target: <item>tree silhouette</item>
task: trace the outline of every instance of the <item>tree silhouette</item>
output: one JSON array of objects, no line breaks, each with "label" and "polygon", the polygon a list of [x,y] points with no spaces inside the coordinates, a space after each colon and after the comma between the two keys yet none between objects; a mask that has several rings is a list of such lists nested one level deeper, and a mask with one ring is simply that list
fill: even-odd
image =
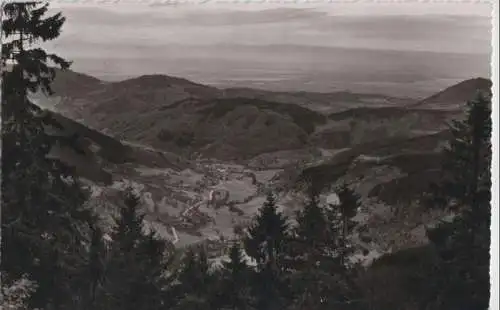
[{"label": "tree silhouette", "polygon": [[490,192],[491,180],[490,172],[491,156],[491,120],[490,116],[491,98],[488,94],[480,93],[476,98],[468,103],[467,117],[461,121],[455,121],[452,128],[453,139],[445,153],[445,164],[442,172],[443,178],[440,183],[436,184],[430,197],[435,199],[436,205],[452,204],[458,213],[454,220],[448,223],[443,223],[436,228],[428,231],[429,238],[437,248],[441,261],[435,273],[436,278],[431,281],[435,284],[433,293],[431,297],[433,306],[440,309],[487,309],[489,301],[489,274],[490,216]]},{"label": "tree silhouette", "polygon": [[217,297],[213,295],[214,276],[210,271],[211,265],[208,260],[205,249],[202,247],[197,249],[191,248],[187,250],[182,261],[182,266],[177,270],[176,279],[177,284],[173,288],[173,295],[175,299],[173,309],[183,310],[196,309],[214,309],[214,300]]},{"label": "tree silhouette", "polygon": [[86,197],[72,169],[56,159],[47,157],[56,140],[45,133],[45,126],[54,124],[49,115],[29,101],[27,92],[39,90],[51,94],[50,84],[55,76],[55,66],[65,69],[69,66],[68,62],[56,55],[46,53],[42,48],[32,48],[32,44],[57,38],[65,19],[59,14],[46,17],[48,6],[35,2],[21,3],[8,3],[3,6],[2,28],[5,39],[2,45],[2,80],[2,228],[2,276],[8,284],[26,273],[37,286],[28,302],[30,308],[63,309],[82,307],[81,293],[87,290],[85,270],[88,252],[85,245],[89,242],[89,226],[94,219],[90,211],[83,207]]},{"label": "tree silhouette", "polygon": [[272,309],[285,306],[288,295],[285,274],[287,270],[286,263],[286,248],[289,237],[289,226],[286,218],[277,210],[275,197],[269,192],[266,202],[260,209],[258,214],[255,219],[255,223],[248,229],[248,235],[244,239],[245,252],[257,262],[257,272],[252,280],[252,287],[254,296],[256,296],[256,307],[259,309]]},{"label": "tree silhouette", "polygon": [[252,271],[249,267],[246,262],[239,244],[235,243],[231,247],[229,251],[229,261],[223,263],[223,268],[220,275],[221,284],[219,297],[221,306],[225,309],[242,310],[252,309],[251,304],[254,302],[251,300],[250,283],[250,279],[252,275]]},{"label": "tree silhouette", "polygon": [[[290,259],[293,271],[292,278],[293,296],[294,300],[292,309],[357,309],[358,304],[351,304],[353,299],[360,297],[354,290],[354,285],[350,280],[351,274],[344,262],[345,251],[343,247],[344,238],[342,220],[351,218],[352,214],[348,212],[351,200],[343,200],[350,203],[344,207],[343,217],[339,206],[321,206],[317,194],[311,190],[309,199],[304,209],[297,213],[297,225],[294,231],[294,237],[290,245]],[[344,192],[341,197],[346,197]]]},{"label": "tree silhouette", "polygon": [[166,241],[159,239],[153,231],[145,234],[143,223],[144,215],[139,212],[139,198],[129,188],[125,195],[125,205],[120,211],[120,215],[116,220],[117,224],[111,235],[112,242],[109,252],[109,257],[106,262],[103,287],[96,302],[97,309],[160,309],[164,303],[164,290],[168,284],[166,273],[169,262],[166,257],[167,245]]},{"label": "tree silhouette", "polygon": [[340,253],[341,264],[345,265],[345,261],[348,254],[348,236],[351,231],[353,226],[352,219],[357,213],[358,209],[361,205],[360,201],[360,197],[351,189],[345,184],[343,184],[337,189],[337,194],[339,198],[339,202],[338,206],[333,206],[334,210],[338,210],[338,214],[340,215],[340,221],[342,228],[341,230],[340,247],[341,252]]}]

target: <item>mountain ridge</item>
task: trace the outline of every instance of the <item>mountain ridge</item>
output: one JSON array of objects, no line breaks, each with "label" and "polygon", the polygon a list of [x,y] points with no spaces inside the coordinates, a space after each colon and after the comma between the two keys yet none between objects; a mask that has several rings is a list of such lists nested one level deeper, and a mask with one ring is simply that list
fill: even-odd
[{"label": "mountain ridge", "polygon": [[468,79],[444,89],[435,94],[428,97],[418,102],[411,106],[413,108],[424,108],[422,107],[432,108],[437,106],[450,105],[451,103],[453,109],[457,101],[465,102],[472,99],[476,91],[484,91],[491,92],[492,80],[480,77],[475,77],[477,78]]},{"label": "mountain ridge", "polygon": [[[128,140],[149,145],[159,149],[170,150],[185,156],[191,153],[197,156],[214,156],[220,159],[238,159],[286,149],[297,149],[304,145],[314,145],[326,148],[340,148],[395,136],[413,136],[428,132],[438,132],[445,129],[447,121],[460,116],[464,101],[456,98],[470,98],[477,89],[483,90],[491,85],[491,81],[481,78],[470,79],[451,86],[442,91],[416,103],[406,99],[390,97],[378,94],[359,94],[346,91],[322,94],[306,92],[273,92],[242,88],[220,89],[193,82],[187,79],[158,74],[144,75],[118,82],[102,83],[97,79],[76,73],[66,85],[71,86],[81,84],[90,86],[72,96],[66,91],[67,96],[57,104],[56,109],[63,115],[83,122],[121,140]],[[267,133],[282,134],[271,139],[269,135],[263,135],[268,125]],[[275,139],[282,141],[282,146],[277,149]],[[59,78],[72,77],[71,72]]]},{"label": "mountain ridge", "polygon": [[[233,238],[233,227],[247,224],[265,199],[266,190],[272,188],[279,193],[281,210],[291,217],[301,205],[300,190],[303,181],[312,178],[323,184],[325,194],[331,193],[333,186],[346,180],[360,194],[366,208],[360,216],[360,226],[367,225],[375,236],[384,236],[394,230],[391,210],[413,203],[426,185],[436,179],[435,167],[440,164],[440,152],[450,137],[446,124],[448,120],[459,117],[463,113],[458,109],[444,109],[390,102],[382,104],[360,102],[356,105],[344,102],[332,102],[333,110],[313,110],[305,101],[315,94],[290,94],[262,92],[243,94],[238,89],[231,94],[187,80],[155,75],[150,75],[116,83],[102,83],[83,77],[85,82],[96,87],[86,92],[76,92],[72,99],[70,88],[60,105],[67,104],[67,111],[53,112],[66,129],[66,135],[77,136],[80,146],[86,150],[84,158],[64,152],[66,162],[77,166],[77,171],[90,181],[94,199],[98,205],[104,203],[112,210],[118,193],[128,184],[140,189],[148,223],[156,228],[163,237],[171,238],[171,228],[175,228],[180,240],[177,247],[220,237]],[[207,198],[212,190],[221,191],[228,200],[216,208],[211,208]],[[409,224],[399,229],[402,236],[411,235],[422,219],[413,214]],[[403,247],[425,243],[421,236],[417,236],[418,241],[397,241]],[[314,100],[326,105],[331,94],[321,94]],[[383,249],[393,249],[382,237],[374,237]],[[465,94],[476,90],[458,85],[458,94]],[[356,99],[356,94],[341,92],[339,96],[345,99]],[[449,104],[463,107],[465,102],[461,99]],[[426,214],[432,221],[439,215]],[[196,207],[196,212],[188,211]]]}]

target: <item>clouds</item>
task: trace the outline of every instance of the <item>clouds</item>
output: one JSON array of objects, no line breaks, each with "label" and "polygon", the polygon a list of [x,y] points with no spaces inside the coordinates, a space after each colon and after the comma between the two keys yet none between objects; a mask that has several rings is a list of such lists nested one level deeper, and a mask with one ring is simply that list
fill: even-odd
[{"label": "clouds", "polygon": [[58,9],[79,8],[106,8],[120,13],[135,12],[149,13],[154,12],[164,12],[174,9],[178,11],[217,11],[226,10],[263,11],[276,8],[317,9],[327,12],[332,15],[356,15],[360,16],[387,15],[421,15],[438,14],[461,15],[475,15],[490,16],[492,12],[492,5],[494,0],[435,0],[431,1],[411,0],[51,0],[51,6]]},{"label": "clouds", "polygon": [[120,47],[125,55],[129,52],[134,53],[137,48],[164,47],[169,45],[200,46],[211,46],[224,44],[245,45],[260,45],[291,44],[311,46],[346,47],[357,48],[435,51],[466,53],[489,53],[490,29],[490,18],[481,16],[423,15],[390,15],[386,16],[334,15],[321,9],[276,8],[261,11],[193,9],[154,11],[147,13],[140,11],[121,12],[110,8],[78,8],[73,7],[62,10],[68,19],[57,47],[76,49],[82,51],[90,46],[94,49]]},{"label": "clouds", "polygon": [[310,9],[286,8],[277,8],[265,10],[231,10],[225,9],[213,10],[200,8],[199,10],[193,9],[176,9],[156,11],[152,9],[148,12],[140,11],[123,11],[109,6],[101,8],[95,7],[69,7],[61,8],[64,14],[72,25],[78,25],[82,26],[92,24],[119,27],[133,25],[134,27],[153,26],[198,27],[208,27],[231,26],[283,23],[298,21],[307,22],[323,17],[328,16],[329,13]]},{"label": "clouds", "polygon": [[250,25],[271,24],[297,22],[306,22],[329,15],[325,12],[312,10],[292,8],[276,8],[262,11],[246,11],[242,10],[226,11],[211,11],[205,12],[201,11],[188,13],[181,19],[176,20],[179,24],[194,26],[235,26]]},{"label": "clouds", "polygon": [[362,48],[390,49],[411,51],[413,50],[464,53],[489,53],[491,36],[490,30],[491,28],[490,19],[486,17],[472,16],[430,15],[422,16],[403,15],[399,16],[336,16],[314,21],[303,28],[305,32],[318,41],[328,42],[328,38],[335,38],[343,46]]},{"label": "clouds", "polygon": [[[302,79],[313,78],[324,79],[324,72],[341,72],[343,77],[355,71],[355,77],[348,77],[353,81],[370,75],[366,71],[370,62],[380,64],[378,71],[410,70],[412,76],[423,76],[419,71],[422,67],[432,75],[444,78],[462,77],[465,73],[482,73],[488,62],[491,22],[488,12],[488,5],[402,5],[373,4],[375,1],[355,1],[349,6],[333,1],[329,4],[306,5],[299,3],[294,5],[246,4],[223,5],[212,0],[205,4],[152,6],[150,1],[144,4],[88,5],[56,5],[55,10],[61,10],[67,18],[61,37],[45,46],[74,61],[74,69],[102,76],[131,76],[151,72],[202,78],[206,82],[212,79],[225,79],[263,76],[267,74],[269,78],[282,78],[297,75]],[[392,73],[386,79],[400,78]],[[455,55],[466,55],[457,61]]]}]

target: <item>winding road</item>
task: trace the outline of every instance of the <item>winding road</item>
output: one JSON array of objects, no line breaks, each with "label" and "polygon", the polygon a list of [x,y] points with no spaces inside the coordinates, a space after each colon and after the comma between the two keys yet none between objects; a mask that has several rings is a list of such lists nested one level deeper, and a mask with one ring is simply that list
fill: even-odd
[{"label": "winding road", "polygon": [[203,204],[210,204],[208,203],[212,202],[213,196],[213,191],[212,189],[209,193],[209,195],[208,199],[204,200],[201,201],[188,208],[182,212],[181,216],[183,217],[187,217],[191,211],[191,210],[196,209],[197,209]]}]

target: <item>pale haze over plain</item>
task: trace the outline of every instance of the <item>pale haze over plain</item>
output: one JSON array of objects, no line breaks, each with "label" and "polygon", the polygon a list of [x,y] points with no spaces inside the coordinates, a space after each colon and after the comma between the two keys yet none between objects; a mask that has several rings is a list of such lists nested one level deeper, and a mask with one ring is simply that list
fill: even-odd
[{"label": "pale haze over plain", "polygon": [[306,4],[299,1],[293,4],[238,3],[234,4],[205,0],[194,2],[162,5],[161,1],[137,3],[119,1],[115,4],[76,4],[52,2],[52,9],[62,11],[67,18],[61,37],[47,46],[74,62],[73,70],[86,73],[108,80],[117,80],[144,74],[154,73],[185,77],[195,81],[220,86],[256,87],[279,90],[331,91],[348,89],[353,91],[386,93],[401,96],[421,97],[465,79],[479,76],[489,77],[491,38],[491,5],[485,1],[461,3],[451,1],[383,3],[372,1],[359,1]]}]

